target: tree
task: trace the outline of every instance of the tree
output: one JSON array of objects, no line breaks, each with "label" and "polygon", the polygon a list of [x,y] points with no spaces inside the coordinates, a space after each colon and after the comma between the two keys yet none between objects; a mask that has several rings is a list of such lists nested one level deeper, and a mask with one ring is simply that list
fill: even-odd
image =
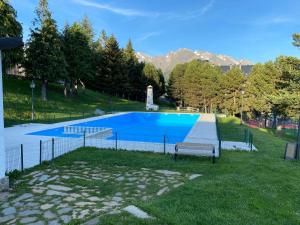
[{"label": "tree", "polygon": [[145,65],[143,69],[143,74],[145,78],[146,82],[146,86],[150,85],[153,86],[153,94],[155,99],[156,99],[161,96],[161,95],[164,91],[164,79],[161,71],[157,69],[156,69],[154,65],[150,63],[145,63]]},{"label": "tree", "polygon": [[279,73],[278,69],[276,67],[273,62],[268,62],[264,64],[256,64],[252,69],[251,73],[250,73],[246,83],[246,106],[254,115],[259,116],[264,116],[265,121],[271,113],[276,116],[278,113],[278,109],[274,105],[272,101],[272,96],[277,94],[276,83],[278,79]]},{"label": "tree", "polygon": [[129,40],[127,44],[125,49],[123,50],[124,60],[124,68],[126,71],[127,76],[127,81],[125,85],[126,95],[127,93],[128,98],[132,98],[133,99],[138,100],[140,95],[142,95],[143,92],[145,87],[144,80],[143,81],[142,67],[138,61],[138,59],[135,54],[135,52],[133,48],[131,40]]},{"label": "tree", "polygon": [[105,69],[103,72],[105,85],[105,91],[111,94],[118,95],[122,94],[123,92],[124,77],[123,64],[123,55],[118,43],[116,39],[112,34],[107,40],[105,44],[105,48],[103,52],[103,57],[104,65],[103,65]]},{"label": "tree", "polygon": [[225,113],[229,113],[233,115],[240,113],[241,105],[241,97],[242,99],[241,92],[244,87],[245,78],[241,70],[238,67],[234,67],[231,69],[221,77],[220,81],[220,85],[221,89],[219,93],[219,98],[223,99],[223,100],[220,105],[220,106]]},{"label": "tree", "polygon": [[293,36],[293,45],[299,48],[300,48],[300,34],[296,33],[294,34],[293,34],[292,38]]},{"label": "tree", "polygon": [[63,49],[65,57],[67,63],[67,67],[68,77],[71,84],[71,93],[77,93],[77,86],[80,81],[84,85],[85,80],[91,79],[93,71],[92,56],[92,50],[90,49],[88,37],[87,37],[83,28],[79,23],[75,23],[71,26],[66,26],[63,33],[64,47]]},{"label": "tree", "polygon": [[284,115],[293,116],[299,115],[300,109],[300,103],[299,105],[300,99],[300,59],[295,57],[285,56],[281,56],[276,59],[275,64],[279,72],[279,78],[276,84],[276,88],[279,90],[276,96],[273,96],[273,100],[274,104],[281,108]]},{"label": "tree", "polygon": [[187,65],[188,64],[177,64],[170,74],[168,84],[168,94],[169,96],[177,101],[179,101],[180,106],[183,107],[184,105],[184,95],[185,91],[184,84],[184,76]]},{"label": "tree", "polygon": [[[17,18],[17,13],[14,8],[10,5],[8,0],[1,0],[0,3],[0,37],[22,37],[22,28],[21,24],[17,21],[16,16]],[[7,51],[3,50],[3,69],[4,71],[9,67],[18,63],[21,63],[23,59],[23,50],[21,47],[19,48]]]},{"label": "tree", "polygon": [[185,91],[184,96],[184,102],[189,106],[203,109],[206,112],[212,112],[215,107],[214,104],[216,96],[216,89],[218,86],[218,77],[220,74],[220,70],[209,63],[205,62],[201,62],[197,60],[194,60],[187,64],[185,72],[183,86]]},{"label": "tree", "polygon": [[84,16],[80,24],[82,28],[82,32],[87,38],[88,42],[91,47],[93,46],[94,33],[92,25],[88,17],[89,16]]},{"label": "tree", "polygon": [[37,79],[41,79],[42,83],[41,96],[42,94],[42,100],[47,101],[47,83],[50,81],[55,81],[61,79],[65,79],[67,74],[66,71],[66,64],[63,52],[62,51],[62,38],[58,32],[56,23],[54,19],[52,19],[51,13],[48,8],[48,4],[47,0],[40,0],[36,11],[37,17],[34,22],[35,28],[31,29],[30,39],[27,44],[25,53],[26,57],[24,65],[27,75]]}]

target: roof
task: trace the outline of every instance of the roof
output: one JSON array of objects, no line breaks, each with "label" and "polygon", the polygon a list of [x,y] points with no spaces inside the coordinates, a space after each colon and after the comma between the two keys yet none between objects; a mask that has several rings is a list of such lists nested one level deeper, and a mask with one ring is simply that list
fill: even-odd
[{"label": "roof", "polygon": [[4,38],[0,38],[0,50],[10,49],[22,46],[24,45],[22,39],[23,38],[15,37],[6,37]]}]

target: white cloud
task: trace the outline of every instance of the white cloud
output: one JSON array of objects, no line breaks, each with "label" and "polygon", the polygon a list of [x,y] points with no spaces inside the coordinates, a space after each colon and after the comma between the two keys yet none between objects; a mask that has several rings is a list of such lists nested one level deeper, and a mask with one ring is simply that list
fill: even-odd
[{"label": "white cloud", "polygon": [[105,10],[121,15],[130,17],[131,16],[146,17],[155,18],[159,17],[161,18],[170,19],[187,20],[202,16],[208,12],[213,6],[214,4],[214,0],[209,0],[209,2],[201,7],[200,9],[192,11],[184,12],[164,12],[144,11],[127,8],[125,8],[115,7],[109,4],[105,4],[96,2],[89,0],[74,0],[72,1],[76,3],[84,6],[91,7],[98,9]]},{"label": "white cloud", "polygon": [[138,39],[137,37],[137,41],[140,42],[155,36],[158,36],[162,33],[160,32],[149,32],[142,34]]},{"label": "white cloud", "polygon": [[106,4],[98,3],[87,0],[72,0],[80,5],[92,7],[100,9],[109,11],[114,13],[117,14],[125,16],[150,16],[148,12],[144,12],[136,10],[131,9],[121,8],[115,7],[108,4]]},{"label": "white cloud", "polygon": [[283,16],[266,16],[268,17],[263,17],[258,19],[253,22],[254,25],[262,25],[260,26],[274,25],[285,24],[294,23],[294,21],[291,17]]}]

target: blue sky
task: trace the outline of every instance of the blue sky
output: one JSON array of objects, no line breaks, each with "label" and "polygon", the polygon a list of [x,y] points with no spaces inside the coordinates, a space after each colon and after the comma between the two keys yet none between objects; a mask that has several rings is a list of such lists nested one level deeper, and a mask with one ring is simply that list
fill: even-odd
[{"label": "blue sky", "polygon": [[[49,6],[61,30],[66,22],[70,23],[81,20],[85,14],[90,18],[96,35],[104,28],[108,34],[114,33],[123,48],[130,37],[136,50],[152,55],[161,55],[179,48],[189,48],[193,50],[200,50],[209,51],[213,53],[230,55],[238,59],[245,58],[257,63],[275,59],[279,55],[289,55],[300,57],[300,50],[292,46],[291,34],[295,32],[300,32],[300,0],[294,0],[187,0],[181,1],[177,0],[49,0]],[[18,19],[23,24],[24,36],[28,37],[29,29],[35,16],[34,10],[39,0],[10,0],[18,13]]]}]

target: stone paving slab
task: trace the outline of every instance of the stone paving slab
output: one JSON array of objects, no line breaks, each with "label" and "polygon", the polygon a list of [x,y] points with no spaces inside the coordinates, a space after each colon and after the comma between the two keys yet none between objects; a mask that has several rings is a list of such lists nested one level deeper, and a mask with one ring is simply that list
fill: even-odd
[{"label": "stone paving slab", "polygon": [[76,219],[82,220],[91,225],[96,223],[102,215],[111,214],[119,214],[124,207],[137,200],[147,201],[161,196],[173,189],[179,187],[185,183],[200,176],[199,174],[186,174],[175,171],[163,170],[154,170],[147,168],[141,168],[135,169],[124,166],[104,167],[86,164],[85,162],[77,161],[70,165],[56,166],[54,170],[50,164],[47,169],[34,171],[23,176],[14,183],[16,191],[1,195],[0,202],[0,224],[33,224],[37,225],[48,224],[66,224]]}]

